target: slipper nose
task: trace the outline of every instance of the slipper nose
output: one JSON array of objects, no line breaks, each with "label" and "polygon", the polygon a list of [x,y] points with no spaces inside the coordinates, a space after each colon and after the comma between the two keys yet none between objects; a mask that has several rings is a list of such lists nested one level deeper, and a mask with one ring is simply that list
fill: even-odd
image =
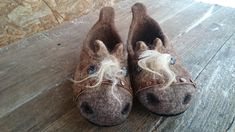
[{"label": "slipper nose", "polygon": [[143,105],[149,110],[154,113],[162,115],[176,115],[181,113],[185,111],[190,105],[192,99],[195,92],[195,88],[191,85],[172,85],[168,88],[164,89],[160,89],[156,87],[153,86],[153,87],[143,90],[137,93],[137,96],[142,105]]},{"label": "slipper nose", "polygon": [[[129,94],[124,90],[123,89],[115,91],[114,93],[112,93],[110,88],[104,89],[106,88],[99,88],[99,90],[92,90],[94,89],[88,90],[81,95],[79,96],[78,101],[79,99],[77,106],[79,107],[81,115],[91,122],[102,126],[110,126],[119,124],[123,122],[128,116],[132,106],[132,96]],[[113,94],[115,93],[115,97]]]},{"label": "slipper nose", "polygon": [[[90,115],[95,114],[95,113],[92,108],[90,104],[89,106],[89,103],[85,101],[81,103],[80,108],[80,109],[82,113]],[[125,115],[129,113],[131,109],[130,106],[131,108],[130,104],[131,105],[128,101],[121,110],[121,114]],[[104,111],[102,109],[104,108],[101,108],[101,111]]]},{"label": "slipper nose", "polygon": [[90,114],[90,115],[94,114],[94,112],[92,108],[89,104],[89,103],[85,101],[81,103],[80,108],[81,112],[85,114]]}]

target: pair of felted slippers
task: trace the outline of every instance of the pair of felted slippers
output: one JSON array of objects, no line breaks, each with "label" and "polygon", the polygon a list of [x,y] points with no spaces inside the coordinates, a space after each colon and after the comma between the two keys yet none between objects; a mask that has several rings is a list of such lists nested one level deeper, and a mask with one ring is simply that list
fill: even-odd
[{"label": "pair of felted slippers", "polygon": [[114,9],[111,7],[105,7],[101,9],[98,22],[91,28],[83,44],[83,49],[81,50],[80,61],[77,67],[73,82],[74,82],[74,92],[77,106],[79,107],[81,115],[90,121],[98,125],[107,126],[119,124],[127,118],[132,107],[133,95],[135,95],[144,107],[154,113],[162,115],[175,115],[184,112],[189,106],[192,98],[195,92],[195,86],[189,74],[182,65],[165,35],[157,22],[147,15],[145,6],[141,3],[137,3],[131,7],[133,16],[130,28],[126,47],[123,43],[122,40],[117,31],[114,24]]}]

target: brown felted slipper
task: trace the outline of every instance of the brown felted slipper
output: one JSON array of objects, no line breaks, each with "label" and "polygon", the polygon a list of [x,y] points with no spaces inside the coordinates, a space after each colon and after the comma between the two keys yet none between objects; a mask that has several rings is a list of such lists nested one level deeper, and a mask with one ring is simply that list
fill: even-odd
[{"label": "brown felted slipper", "polygon": [[128,41],[129,63],[131,78],[132,86],[135,93],[142,105],[152,112],[163,115],[175,115],[184,112],[189,106],[196,89],[195,85],[191,79],[190,75],[183,66],[174,50],[171,45],[170,45],[166,36],[161,29],[158,23],[151,18],[147,15],[145,6],[140,3],[136,3],[132,8],[133,17],[129,32]]},{"label": "brown felted slipper", "polygon": [[130,84],[129,77],[127,71],[127,51],[123,44],[121,39],[116,30],[114,23],[114,12],[113,8],[109,7],[105,7],[101,9],[99,19],[97,23],[92,27],[87,36],[84,42],[82,50],[80,56],[80,61],[76,69],[74,80],[72,80],[74,83],[74,91],[76,103],[80,110],[81,115],[90,121],[96,124],[104,126],[117,125],[124,121],[128,116],[132,106],[132,90]]}]

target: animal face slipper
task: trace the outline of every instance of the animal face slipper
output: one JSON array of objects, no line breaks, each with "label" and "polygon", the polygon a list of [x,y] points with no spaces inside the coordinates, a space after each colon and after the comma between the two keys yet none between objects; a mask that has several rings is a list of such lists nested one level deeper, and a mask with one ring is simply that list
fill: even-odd
[{"label": "animal face slipper", "polygon": [[191,79],[190,75],[182,65],[179,58],[172,47],[169,43],[167,38],[157,22],[147,15],[145,6],[140,3],[136,3],[132,8],[133,17],[129,32],[128,41],[129,63],[131,78],[132,86],[136,95],[141,103],[145,107],[152,112],[163,115],[173,115],[181,113],[185,111],[189,106],[196,89],[195,85]]},{"label": "animal face slipper", "polygon": [[132,92],[127,71],[127,51],[124,46],[119,35],[118,34],[114,25],[114,12],[113,8],[109,7],[104,7],[100,12],[100,16],[98,21],[92,28],[89,32],[84,42],[80,57],[80,61],[77,67],[74,79],[74,88],[73,86],[77,106],[80,110],[81,115],[90,121],[98,125],[107,126],[119,124],[125,120],[128,116],[132,106]]}]

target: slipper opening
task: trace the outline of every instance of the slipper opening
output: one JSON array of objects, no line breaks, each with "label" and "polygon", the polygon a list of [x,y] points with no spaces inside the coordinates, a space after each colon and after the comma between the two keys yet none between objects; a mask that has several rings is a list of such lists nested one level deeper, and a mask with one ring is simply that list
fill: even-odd
[{"label": "slipper opening", "polygon": [[95,48],[94,43],[97,40],[101,40],[106,46],[106,47],[110,53],[115,47],[116,45],[117,44],[121,42],[121,38],[120,37],[117,33],[117,32],[112,26],[108,25],[104,25],[94,31],[93,32],[91,35],[92,36],[88,42],[89,42],[89,45],[92,50],[95,51],[94,48]]},{"label": "slipper opening", "polygon": [[144,23],[142,22],[141,24],[137,24],[134,28],[133,33],[132,31],[133,35],[131,36],[133,36],[131,40],[131,43],[133,47],[134,49],[136,45],[136,42],[140,41],[144,41],[150,49],[153,49],[155,47],[154,43],[153,43],[156,38],[160,38],[162,41],[164,46],[164,39],[165,41],[163,33],[161,29],[154,21],[154,20],[149,19],[145,20],[141,20],[145,22]]}]

